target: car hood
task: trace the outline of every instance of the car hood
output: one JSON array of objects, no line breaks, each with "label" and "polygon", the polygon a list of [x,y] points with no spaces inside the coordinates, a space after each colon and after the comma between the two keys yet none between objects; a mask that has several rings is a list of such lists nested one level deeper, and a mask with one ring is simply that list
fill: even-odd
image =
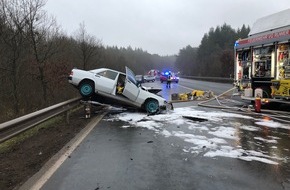
[{"label": "car hood", "polygon": [[161,91],[163,90],[160,88],[148,87],[142,86],[143,89],[152,93],[156,94]]}]

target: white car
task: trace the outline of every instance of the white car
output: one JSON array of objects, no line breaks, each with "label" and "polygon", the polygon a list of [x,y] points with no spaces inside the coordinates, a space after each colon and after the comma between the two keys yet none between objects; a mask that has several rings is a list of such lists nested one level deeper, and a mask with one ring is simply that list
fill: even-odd
[{"label": "white car", "polygon": [[149,75],[144,75],[144,81],[147,82],[154,82],[155,80],[155,76]]},{"label": "white car", "polygon": [[[110,103],[114,101],[122,105],[126,105],[136,107],[141,109],[147,111],[148,114],[153,114],[158,113],[169,108],[172,109],[172,104],[170,104],[163,98],[157,94],[151,93],[149,89],[143,87],[136,81],[134,73],[126,66],[126,74],[121,72],[106,68],[102,68],[88,71],[77,69],[73,69],[68,79],[69,83],[78,88],[80,95],[86,99],[88,99],[96,94],[99,98],[100,97],[97,101],[102,102],[102,98],[109,99]],[[154,89],[151,90],[154,91]]]}]

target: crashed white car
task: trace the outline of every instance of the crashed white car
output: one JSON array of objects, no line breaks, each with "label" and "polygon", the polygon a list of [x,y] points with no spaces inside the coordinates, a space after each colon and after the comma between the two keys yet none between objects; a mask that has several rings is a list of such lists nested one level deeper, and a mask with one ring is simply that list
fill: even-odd
[{"label": "crashed white car", "polygon": [[126,74],[121,72],[106,68],[102,68],[88,71],[77,69],[73,69],[68,79],[69,83],[70,83],[76,87],[83,98],[88,99],[96,95],[98,102],[103,102],[104,99],[109,100],[106,102],[113,103],[123,105],[132,106],[147,111],[147,113],[152,114],[158,113],[163,110],[172,109],[172,105],[168,103],[165,99],[155,93],[159,91],[155,89],[151,90],[156,92],[151,94],[150,89],[142,87],[136,80],[135,75],[127,66],[126,69]]}]

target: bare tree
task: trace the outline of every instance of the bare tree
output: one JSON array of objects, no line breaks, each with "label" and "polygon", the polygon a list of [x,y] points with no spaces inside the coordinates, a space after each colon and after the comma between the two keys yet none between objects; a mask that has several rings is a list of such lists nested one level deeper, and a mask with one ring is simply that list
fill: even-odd
[{"label": "bare tree", "polygon": [[9,100],[13,105],[14,111],[16,115],[19,114],[20,95],[20,91],[21,87],[20,83],[24,76],[23,72],[21,70],[24,64],[23,56],[27,50],[24,48],[25,44],[24,29],[25,25],[25,21],[28,15],[23,13],[19,5],[23,1],[15,0],[0,0],[0,13],[1,17],[0,36],[1,44],[0,48],[1,57],[0,68],[1,76],[7,80],[0,86],[6,88],[1,90],[6,98],[0,98],[3,100]]},{"label": "bare tree", "polygon": [[98,55],[98,49],[102,46],[100,40],[96,40],[96,38],[95,37],[88,34],[85,28],[85,26],[84,22],[82,23],[80,23],[78,31],[76,33],[76,38],[78,49],[77,47],[78,54],[82,64],[82,66],[84,70],[88,69],[89,65],[92,61],[94,57]]},{"label": "bare tree", "polygon": [[58,41],[53,39],[59,35],[59,29],[54,18],[48,16],[46,12],[42,9],[45,4],[45,0],[31,0],[26,2],[23,7],[23,11],[29,16],[26,19],[26,24],[27,39],[29,40],[32,53],[33,57],[33,62],[38,71],[37,73],[33,73],[41,83],[42,91],[42,95],[45,105],[48,105],[48,85],[49,79],[47,75],[47,71],[49,71],[50,67],[50,58],[58,52],[58,44],[57,46]]}]

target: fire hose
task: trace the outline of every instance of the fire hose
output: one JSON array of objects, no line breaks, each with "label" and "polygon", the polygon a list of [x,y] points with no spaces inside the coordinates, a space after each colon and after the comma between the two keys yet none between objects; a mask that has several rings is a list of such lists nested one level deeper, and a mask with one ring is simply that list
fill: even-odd
[{"label": "fire hose", "polygon": [[[265,109],[260,109],[260,112],[255,112],[255,109],[248,106],[247,108],[244,107],[230,106],[222,104],[220,100],[218,98],[236,89],[235,87],[224,92],[223,93],[208,100],[198,103],[198,106],[206,107],[211,108],[215,108],[225,110],[232,112],[238,113],[242,112],[247,115],[266,116],[275,120],[287,123],[290,123],[290,121],[282,119],[279,119],[282,118],[289,118],[290,114],[289,112],[273,110]],[[208,105],[207,103],[211,102],[211,101],[215,100],[217,101],[219,105]],[[279,118],[278,119],[277,114],[279,114]]]}]

